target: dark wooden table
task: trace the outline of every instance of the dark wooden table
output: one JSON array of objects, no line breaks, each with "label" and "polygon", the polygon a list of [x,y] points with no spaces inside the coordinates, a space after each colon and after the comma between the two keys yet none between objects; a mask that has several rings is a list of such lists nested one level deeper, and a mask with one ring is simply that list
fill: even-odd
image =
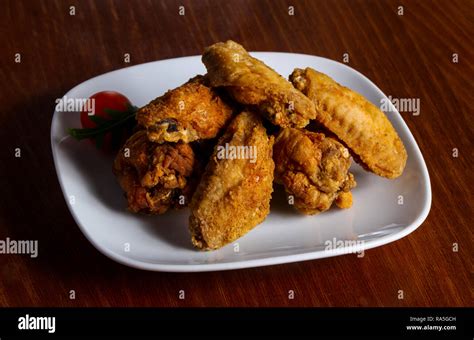
[{"label": "dark wooden table", "polygon": [[[241,1],[21,1],[3,1],[0,16],[1,45],[0,142],[0,238],[39,240],[40,256],[35,259],[20,255],[0,255],[0,306],[468,306],[473,304],[473,204],[473,70],[474,2],[470,1]],[[55,100],[77,84],[99,74],[134,64],[168,58],[200,54],[205,46],[229,38],[241,42],[250,50],[308,53],[341,61],[345,52],[349,55],[349,65],[366,75],[386,93],[398,98],[420,98],[421,115],[403,114],[425,157],[431,176],[433,200],[430,214],[421,227],[407,237],[388,245],[367,251],[362,260],[354,255],[260,268],[210,273],[180,274],[139,271],[115,263],[99,253],[85,238],[71,217],[58,184],[50,148],[50,126]],[[178,290],[186,290],[186,300],[178,299]],[[131,64],[124,63],[124,53],[130,53]],[[15,53],[21,53],[21,63],[15,63]],[[184,5],[185,15],[179,16],[179,5]],[[15,148],[23,150],[20,158],[15,157]],[[288,290],[296,292],[293,300],[288,299]],[[69,298],[71,289],[77,292],[74,301]],[[290,5],[294,6],[294,16],[288,15]],[[75,5],[75,16],[70,15],[71,5]],[[458,149],[458,157],[453,157],[453,148]],[[453,251],[453,243],[458,243],[458,252]],[[400,289],[405,297],[399,300]]]}]

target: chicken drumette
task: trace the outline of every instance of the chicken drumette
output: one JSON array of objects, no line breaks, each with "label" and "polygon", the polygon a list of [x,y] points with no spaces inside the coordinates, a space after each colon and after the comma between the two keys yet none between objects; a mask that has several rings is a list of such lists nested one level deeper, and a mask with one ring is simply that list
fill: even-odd
[{"label": "chicken drumette", "polygon": [[325,134],[290,128],[280,130],[275,142],[273,156],[275,163],[275,180],[284,186],[287,193],[293,196],[295,209],[305,214],[316,214],[329,209],[334,201],[340,208],[349,208],[352,204],[352,196],[350,191],[356,184],[353,175],[348,172],[351,162],[349,151],[340,143],[333,139],[325,136]]},{"label": "chicken drumette", "polygon": [[131,136],[117,155],[114,162],[113,171],[126,195],[128,203],[128,209],[132,212],[139,212],[151,214],[162,214],[170,208],[179,208],[187,205],[195,188],[199,173],[199,163],[195,158],[194,152],[190,144],[174,143],[157,144],[149,141],[145,130],[140,130]]}]

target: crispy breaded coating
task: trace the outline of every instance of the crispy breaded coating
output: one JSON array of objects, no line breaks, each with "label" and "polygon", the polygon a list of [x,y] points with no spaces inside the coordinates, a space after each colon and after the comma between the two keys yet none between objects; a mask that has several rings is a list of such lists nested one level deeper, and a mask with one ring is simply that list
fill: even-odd
[{"label": "crispy breaded coating", "polygon": [[211,85],[215,87],[224,87],[237,102],[247,105],[255,106],[260,112],[274,124],[283,127],[305,127],[311,119],[315,119],[315,113],[314,103],[293,87],[291,83],[261,61],[250,56],[244,48],[236,42],[230,41],[217,43],[205,49],[202,60],[207,69]]},{"label": "crispy breaded coating", "polygon": [[171,143],[157,144],[149,141],[145,130],[140,130],[131,136],[117,155],[114,162],[113,171],[126,195],[128,203],[128,209],[135,213],[161,214],[167,211],[170,207],[179,208],[186,206],[190,199],[197,182],[190,177],[195,174],[195,168],[197,164],[192,147],[188,144],[178,143]]},{"label": "crispy breaded coating", "polygon": [[350,190],[356,185],[353,175],[348,172],[351,162],[349,151],[339,142],[322,134],[291,128],[281,129],[276,139],[273,152],[275,167],[275,179],[277,183],[283,184],[287,193],[293,196],[295,209],[305,214],[312,215],[329,209],[334,201],[339,198],[339,206],[346,208],[351,206],[352,201],[346,193],[350,194]]},{"label": "crispy breaded coating", "polygon": [[217,249],[239,238],[263,221],[269,212],[270,207],[269,203],[271,198],[274,167],[272,156],[273,137],[268,136],[259,116],[250,112],[241,112],[231,123],[217,145],[193,197],[191,203],[190,229],[194,246],[200,249],[206,250]]},{"label": "crispy breaded coating", "polygon": [[232,115],[232,108],[223,101],[219,96],[216,91],[207,86],[205,77],[201,76],[196,76],[183,85],[167,92],[162,96],[155,99],[145,106],[140,109],[137,113],[137,119],[139,124],[147,129],[148,139],[157,143],[181,141],[187,143],[200,139],[207,139],[216,137],[219,132],[225,125]]},{"label": "crispy breaded coating", "polygon": [[333,133],[356,155],[355,159],[363,164],[365,168],[381,176],[389,178],[396,178],[402,174],[407,160],[407,154],[403,144],[390,122],[382,111],[359,94],[339,84],[326,75],[309,68],[304,69],[295,69],[289,78],[295,86],[313,101],[316,107],[317,115],[316,120]]},{"label": "crispy breaded coating", "polygon": [[340,192],[336,198],[335,202],[338,207],[342,209],[346,209],[351,207],[353,202],[352,192],[346,192],[342,191],[344,192]]}]

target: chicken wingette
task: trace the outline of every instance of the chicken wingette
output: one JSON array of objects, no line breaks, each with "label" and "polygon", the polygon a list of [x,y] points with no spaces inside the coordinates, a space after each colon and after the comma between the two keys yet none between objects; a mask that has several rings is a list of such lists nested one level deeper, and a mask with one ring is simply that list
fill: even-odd
[{"label": "chicken wingette", "polygon": [[191,201],[190,229],[194,246],[200,249],[207,250],[218,249],[242,236],[264,220],[269,213],[273,179],[274,165],[272,155],[273,137],[268,136],[259,116],[250,112],[242,112],[234,118],[217,145]]},{"label": "chicken wingette", "polygon": [[215,87],[223,87],[237,102],[254,107],[274,124],[283,127],[305,127],[311,119],[315,119],[315,108],[313,103],[299,91],[288,81],[261,61],[253,57],[238,43],[230,41],[213,44],[204,51],[202,60],[206,67],[211,85]]},{"label": "chicken wingette", "polygon": [[355,160],[362,164],[365,168],[378,175],[389,178],[396,178],[402,174],[407,160],[407,153],[401,140],[390,122],[382,111],[359,94],[346,87],[342,86],[326,75],[309,68],[303,69],[295,69],[289,78],[296,88],[300,90],[314,102],[317,111],[316,120],[346,145],[355,155]]}]

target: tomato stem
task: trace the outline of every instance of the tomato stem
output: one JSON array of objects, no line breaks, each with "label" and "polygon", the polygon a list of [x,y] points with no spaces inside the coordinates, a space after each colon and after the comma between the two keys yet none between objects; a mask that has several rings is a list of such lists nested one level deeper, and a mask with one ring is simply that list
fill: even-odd
[{"label": "tomato stem", "polygon": [[130,105],[127,111],[108,110],[109,117],[112,119],[108,119],[95,127],[91,128],[71,128],[67,129],[69,135],[78,140],[81,140],[89,138],[96,138],[100,136],[102,137],[106,134],[117,130],[128,127],[131,131],[136,124],[129,124],[136,121],[130,119],[135,118],[136,112],[138,109],[137,107]]}]

